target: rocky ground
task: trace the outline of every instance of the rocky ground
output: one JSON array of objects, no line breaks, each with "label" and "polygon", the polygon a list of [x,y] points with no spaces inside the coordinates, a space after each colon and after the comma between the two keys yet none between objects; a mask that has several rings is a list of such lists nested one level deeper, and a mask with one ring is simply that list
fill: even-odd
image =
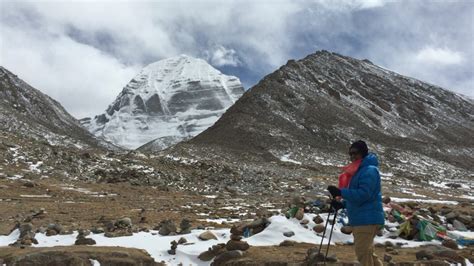
[{"label": "rocky ground", "polygon": [[[183,230],[211,228],[229,228],[233,225],[252,222],[261,217],[268,217],[280,213],[285,213],[294,202],[294,196],[306,196],[307,201],[318,198],[324,200],[323,191],[303,191],[294,190],[285,197],[260,197],[234,191],[224,191],[206,194],[189,191],[171,191],[152,186],[139,186],[126,183],[99,183],[79,181],[64,182],[51,178],[29,180],[24,178],[16,179],[2,178],[0,182],[0,234],[7,235],[15,228],[19,226],[28,232],[49,235],[68,235],[75,231],[85,231],[95,233],[105,232],[108,237],[127,236],[141,231],[145,232],[161,229],[163,234],[178,234]],[[414,185],[404,189],[405,193],[397,192],[396,186],[386,181],[383,193],[403,202],[410,198],[411,202],[405,204],[414,208],[426,208],[430,207],[446,214],[447,210],[465,215],[463,222],[468,228],[474,226],[468,222],[474,213],[472,201],[464,198],[463,186],[455,188],[450,187],[442,188],[434,186],[431,190]],[[281,245],[244,247],[245,251],[236,258],[226,258],[224,265],[275,265],[275,263],[307,263],[307,251],[315,244],[300,243],[296,240]],[[417,261],[416,253],[421,250],[440,249],[439,247],[388,248],[384,245],[379,245],[376,250],[377,254],[397,263]],[[29,241],[27,236],[26,241],[18,242],[12,247],[0,247],[0,257],[6,262],[11,262],[13,258],[21,258],[27,253],[57,252],[58,248],[30,248],[30,244],[34,245],[34,240]],[[331,247],[331,254],[335,254],[339,262],[355,262],[351,245],[345,244]],[[101,249],[90,248],[86,257],[83,248],[68,247],[67,253],[74,257],[101,258],[93,252],[107,252]],[[474,260],[472,246],[453,251],[466,259]],[[437,195],[437,190],[445,192],[452,191],[462,192],[457,197]],[[322,184],[329,183],[330,179],[316,178]],[[447,258],[433,256],[434,261],[445,261]],[[190,224],[182,228],[184,218]],[[414,198],[420,201],[418,205],[414,202]],[[450,256],[455,256],[449,248]],[[38,259],[43,256],[35,255]],[[238,242],[237,247],[242,249]]]},{"label": "rocky ground", "polygon": [[[327,185],[336,183],[337,167],[329,165],[324,169],[316,169],[292,160],[284,160],[271,164],[229,163],[224,160],[200,160],[168,155],[147,155],[136,152],[105,151],[100,149],[57,145],[4,131],[0,138],[0,239],[5,239],[0,248],[0,259],[9,265],[14,260],[25,256],[36,259],[41,266],[44,253],[58,254],[57,244],[72,245],[59,253],[71,255],[58,258],[60,264],[62,260],[82,261],[87,258],[105,265],[112,265],[95,253],[110,252],[115,249],[97,247],[125,237],[135,237],[142,233],[152,239],[137,248],[145,249],[149,254],[130,252],[131,260],[151,258],[157,263],[178,264],[183,257],[188,263],[208,265],[212,262],[198,259],[198,255],[215,246],[211,259],[224,250],[226,255],[213,261],[215,265],[273,265],[289,263],[308,262],[307,251],[318,238],[310,227],[295,236],[288,237],[289,242],[279,246],[285,239],[280,232],[269,232],[279,237],[269,242],[252,240],[240,232],[233,234],[229,228],[286,213],[296,197],[306,203],[318,199],[323,202],[327,199],[325,189]],[[415,209],[427,209],[431,207],[445,217],[452,213],[449,222],[453,228],[453,220],[458,218],[467,229],[472,230],[473,202],[473,180],[409,178],[394,175],[388,168],[382,168],[383,194],[391,196],[393,201]],[[382,256],[389,255],[395,263],[418,261],[415,253],[428,249],[424,247],[396,248],[397,252],[387,251],[385,246],[375,250]],[[353,262],[355,258],[348,243],[332,248],[339,262]],[[472,247],[453,251],[464,259],[472,259]],[[202,240],[200,235],[209,227],[218,239]],[[446,261],[433,253],[428,257],[435,261]],[[180,243],[181,235],[191,243]],[[165,235],[170,239],[153,238]],[[290,221],[303,228],[295,219]],[[258,224],[257,231],[265,228]],[[94,245],[87,248],[82,245]]]}]

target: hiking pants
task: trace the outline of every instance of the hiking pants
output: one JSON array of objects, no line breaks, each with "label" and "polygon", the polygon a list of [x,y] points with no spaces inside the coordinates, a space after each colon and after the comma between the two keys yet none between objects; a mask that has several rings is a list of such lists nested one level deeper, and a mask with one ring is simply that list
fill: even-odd
[{"label": "hiking pants", "polygon": [[361,226],[352,226],[353,231],[352,231],[354,239],[354,246],[356,255],[358,260],[362,266],[382,266],[383,264],[374,253],[373,241],[380,227],[379,225],[365,225]]}]

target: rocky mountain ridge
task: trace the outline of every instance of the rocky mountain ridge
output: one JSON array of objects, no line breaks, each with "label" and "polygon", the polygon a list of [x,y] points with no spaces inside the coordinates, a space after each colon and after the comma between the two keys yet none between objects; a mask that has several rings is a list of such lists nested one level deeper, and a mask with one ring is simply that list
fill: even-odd
[{"label": "rocky mountain ridge", "polygon": [[261,165],[265,163],[301,165],[321,172],[328,167],[336,167],[347,163],[347,148],[352,141],[359,139],[367,140],[372,150],[378,153],[381,159],[382,167],[386,174],[416,177],[429,176],[439,178],[472,178],[474,159],[474,139],[469,137],[474,130],[474,107],[473,100],[433,85],[401,75],[377,66],[367,60],[359,60],[326,51],[319,51],[298,61],[292,60],[273,73],[267,76],[247,92],[211,127],[196,137],[169,150],[169,154],[193,158],[207,158],[214,161],[224,161],[240,169],[245,162]]}]

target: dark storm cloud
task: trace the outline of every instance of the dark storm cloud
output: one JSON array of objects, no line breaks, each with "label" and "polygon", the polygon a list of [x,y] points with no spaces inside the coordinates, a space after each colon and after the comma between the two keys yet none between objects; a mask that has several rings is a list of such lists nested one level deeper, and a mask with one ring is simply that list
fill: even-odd
[{"label": "dark storm cloud", "polygon": [[378,0],[360,1],[356,0],[338,1],[184,1],[64,2],[1,2],[0,27],[2,40],[0,54],[0,63],[45,92],[57,99],[76,116],[93,115],[102,111],[141,67],[157,60],[183,53],[203,58],[225,73],[238,76],[246,87],[252,86],[265,75],[273,71],[289,59],[303,57],[320,49],[324,49],[359,58],[367,58],[377,64],[403,74],[415,77],[474,97],[474,47],[474,1],[388,1]]}]

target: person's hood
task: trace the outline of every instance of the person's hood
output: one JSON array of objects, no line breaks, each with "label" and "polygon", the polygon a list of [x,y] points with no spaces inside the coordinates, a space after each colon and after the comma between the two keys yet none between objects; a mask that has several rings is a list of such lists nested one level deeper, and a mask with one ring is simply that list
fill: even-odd
[{"label": "person's hood", "polygon": [[374,166],[378,167],[379,163],[378,160],[377,155],[373,153],[369,153],[362,161],[361,166],[359,167],[363,167],[371,165]]}]

